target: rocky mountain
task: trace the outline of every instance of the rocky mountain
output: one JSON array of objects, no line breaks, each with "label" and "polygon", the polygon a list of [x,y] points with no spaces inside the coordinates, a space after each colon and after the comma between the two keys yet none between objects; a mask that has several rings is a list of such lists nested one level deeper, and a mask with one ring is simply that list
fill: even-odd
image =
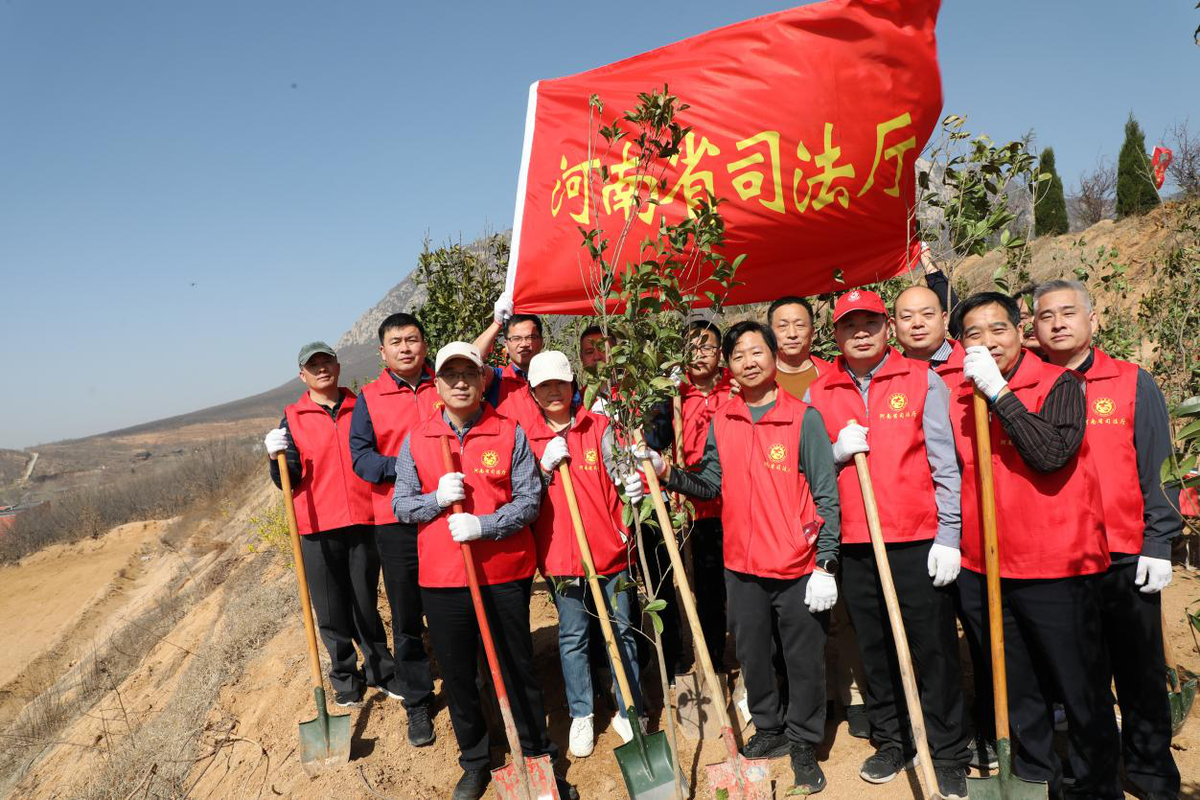
[{"label": "rocky mountain", "polygon": [[341,336],[335,347],[341,354],[343,349],[355,346],[368,345],[373,349],[377,342],[377,330],[380,322],[390,314],[400,312],[413,312],[425,299],[424,289],[415,282],[415,273],[411,272],[386,294],[379,302],[361,315],[350,328]]}]

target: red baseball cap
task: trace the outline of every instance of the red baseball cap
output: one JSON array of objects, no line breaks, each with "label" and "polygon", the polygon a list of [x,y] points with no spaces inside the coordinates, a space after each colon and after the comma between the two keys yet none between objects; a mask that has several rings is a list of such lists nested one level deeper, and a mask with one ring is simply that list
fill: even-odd
[{"label": "red baseball cap", "polygon": [[842,317],[854,311],[865,311],[887,315],[885,306],[880,296],[872,291],[854,289],[840,296],[836,302],[833,315],[833,322],[837,322]]}]

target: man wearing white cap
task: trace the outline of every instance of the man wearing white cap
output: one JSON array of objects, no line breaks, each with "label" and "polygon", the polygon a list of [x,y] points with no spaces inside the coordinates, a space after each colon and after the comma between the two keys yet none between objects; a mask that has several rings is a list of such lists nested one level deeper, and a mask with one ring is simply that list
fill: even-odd
[{"label": "man wearing white cap", "polygon": [[[418,578],[435,656],[440,667],[463,771],[453,795],[456,800],[473,800],[483,795],[490,780],[489,736],[477,682],[480,635],[469,590],[460,544],[469,541],[482,595],[525,756],[557,755],[546,731],[544,705],[534,666],[528,606],[537,557],[530,525],[537,516],[541,490],[538,465],[519,426],[482,403],[483,365],[477,348],[464,342],[453,342],[439,349],[435,361],[436,385],[444,410],[415,427],[405,438],[396,462],[396,486],[392,504],[398,521],[417,526],[419,571]],[[457,471],[446,472],[442,442],[448,442]],[[570,791],[564,784],[559,793],[569,797]],[[464,511],[450,513],[456,502]]]},{"label": "man wearing white cap", "polygon": [[613,460],[614,438],[607,417],[584,409],[577,400],[573,372],[566,356],[558,351],[543,351],[532,358],[528,374],[532,393],[542,415],[530,424],[529,443],[541,467],[547,492],[534,528],[540,572],[555,585],[554,598],[559,617],[559,649],[568,706],[572,719],[569,741],[572,756],[589,756],[594,746],[592,680],[589,654],[591,617],[596,613],[587,587],[585,570],[570,512],[570,504],[558,469],[566,463],[595,569],[605,594],[634,698],[624,698],[617,688],[618,710],[612,726],[627,743],[633,735],[626,711],[629,706],[639,707],[637,645],[633,617],[634,599],[628,588],[630,564],[634,556],[627,527],[622,520],[623,501],[616,487],[621,484],[631,498],[640,498],[645,491],[636,470],[623,477]]}]

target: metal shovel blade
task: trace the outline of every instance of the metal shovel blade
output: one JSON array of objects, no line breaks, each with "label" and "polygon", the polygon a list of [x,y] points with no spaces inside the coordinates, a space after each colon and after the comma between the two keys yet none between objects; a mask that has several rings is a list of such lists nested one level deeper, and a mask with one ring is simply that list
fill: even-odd
[{"label": "metal shovel blade", "polygon": [[747,759],[739,754],[725,761],[706,766],[710,789],[717,800],[769,800],[773,797],[772,784],[770,777],[769,759]]},{"label": "metal shovel blade", "polygon": [[312,720],[299,723],[299,750],[302,767],[311,778],[325,769],[348,763],[351,749],[351,718],[350,714],[330,715],[327,710],[325,691],[322,687],[314,687],[314,695],[318,715]]},{"label": "metal shovel blade", "polygon": [[666,800],[674,797],[674,769],[669,744],[664,731],[648,734],[642,734],[636,715],[630,715],[633,740],[615,748],[614,753],[623,776],[631,800]]},{"label": "metal shovel blade", "polygon": [[978,778],[968,777],[968,794],[971,800],[1046,800],[1048,796],[1048,783],[1023,780],[1013,774],[1011,768],[1012,759],[1011,742],[1007,739],[998,739],[997,744],[997,753],[999,768],[997,774]]},{"label": "metal shovel blade", "polygon": [[1193,678],[1181,684],[1177,672],[1168,667],[1169,697],[1172,727],[1172,735],[1178,733],[1186,721],[1195,699],[1197,688],[1197,680]]},{"label": "metal shovel blade", "polygon": [[[549,756],[524,757],[526,769],[529,779],[529,800],[560,800],[556,779]],[[522,793],[521,779],[515,764],[509,764],[491,771],[496,796],[502,800],[519,800],[527,796]]]}]

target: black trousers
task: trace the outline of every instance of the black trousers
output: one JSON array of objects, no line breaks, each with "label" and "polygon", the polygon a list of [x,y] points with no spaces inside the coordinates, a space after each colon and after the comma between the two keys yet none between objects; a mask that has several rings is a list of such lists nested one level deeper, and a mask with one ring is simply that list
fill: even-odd
[{"label": "black trousers", "polygon": [[[829,613],[812,614],[803,601],[809,576],[793,579],[774,579],[745,574],[725,569],[725,581],[729,624],[746,685],[748,706],[757,731],[779,731],[785,729],[789,740],[817,745],[823,740],[826,711],[825,650]],[[788,701],[785,713],[777,682],[772,656],[772,616],[776,616],[788,678]]]},{"label": "black trousers", "polygon": [[[1109,668],[1103,646],[1097,575],[1052,579],[1005,579],[1001,581],[1010,726],[1018,746],[1014,748],[1014,772],[1024,779],[1049,782],[1052,798],[1063,792],[1062,765],[1053,747],[1053,721],[1052,704],[1056,699],[1064,705],[1068,722],[1068,736],[1076,782],[1067,795],[1091,798],[1124,798],[1117,776],[1120,745],[1109,688]],[[957,580],[965,619],[971,632],[985,648],[989,638],[985,575],[964,569]],[[990,660],[975,667],[990,670]]]},{"label": "black trousers", "polygon": [[415,526],[395,523],[375,526],[376,542],[382,568],[383,580],[391,612],[393,653],[395,665],[395,678],[392,689],[404,698],[403,704],[407,708],[429,704],[433,694],[433,687],[430,664],[422,638],[425,628],[421,595],[418,581],[417,532]]},{"label": "black trousers", "polygon": [[[965,766],[969,758],[958,644],[953,587],[934,588],[926,566],[932,542],[928,541],[887,545],[888,559],[917,679],[919,694],[934,766]],[[868,690],[863,693],[872,736],[878,745],[899,747],[908,758],[916,754],[896,651],[872,545],[868,544],[842,544],[843,571],[842,587],[849,617],[858,642]]]},{"label": "black trousers", "polygon": [[707,518],[694,521],[689,538],[692,550],[697,613],[710,657],[716,670],[723,671],[727,635],[723,548],[723,529],[719,518]]},{"label": "black trousers", "polygon": [[[359,525],[301,536],[301,548],[310,596],[320,636],[331,660],[330,682],[335,692],[360,698],[365,689],[364,684],[390,686],[394,677],[393,658],[387,647],[386,634],[377,606],[377,598],[380,564],[372,526]],[[356,643],[363,654],[363,668],[359,670]]]},{"label": "black trousers", "polygon": [[[646,560],[651,575],[643,576],[658,593],[658,598],[666,601],[666,607],[658,612],[663,625],[661,637],[664,657],[669,675],[685,673],[689,659],[682,653],[681,624],[679,607],[671,573],[671,562],[659,527],[655,521],[642,522],[643,539],[646,546]],[[653,630],[649,628],[647,622],[646,636],[639,638],[639,664],[645,675],[650,656],[653,651]]]},{"label": "black trousers", "polygon": [[[480,695],[479,670],[482,643],[470,594],[467,588],[423,588],[421,593],[429,623],[431,641],[447,693],[451,720],[460,752],[459,762],[464,770],[490,767],[489,735]],[[523,751],[526,756],[549,755],[553,761],[558,750],[547,735],[544,705],[539,682],[534,670],[529,610],[532,579],[480,587],[484,605]]]},{"label": "black trousers", "polygon": [[[1122,718],[1121,733],[1122,754],[1126,777],[1142,792],[1177,796],[1180,789],[1180,774],[1171,754],[1172,735],[1169,702],[1163,679],[1166,667],[1163,652],[1161,617],[1161,595],[1142,593],[1135,584],[1136,564],[1135,560],[1115,563],[1099,579],[1100,608],[1105,642]],[[1075,755],[1072,751],[1072,765],[1075,766]]]}]

